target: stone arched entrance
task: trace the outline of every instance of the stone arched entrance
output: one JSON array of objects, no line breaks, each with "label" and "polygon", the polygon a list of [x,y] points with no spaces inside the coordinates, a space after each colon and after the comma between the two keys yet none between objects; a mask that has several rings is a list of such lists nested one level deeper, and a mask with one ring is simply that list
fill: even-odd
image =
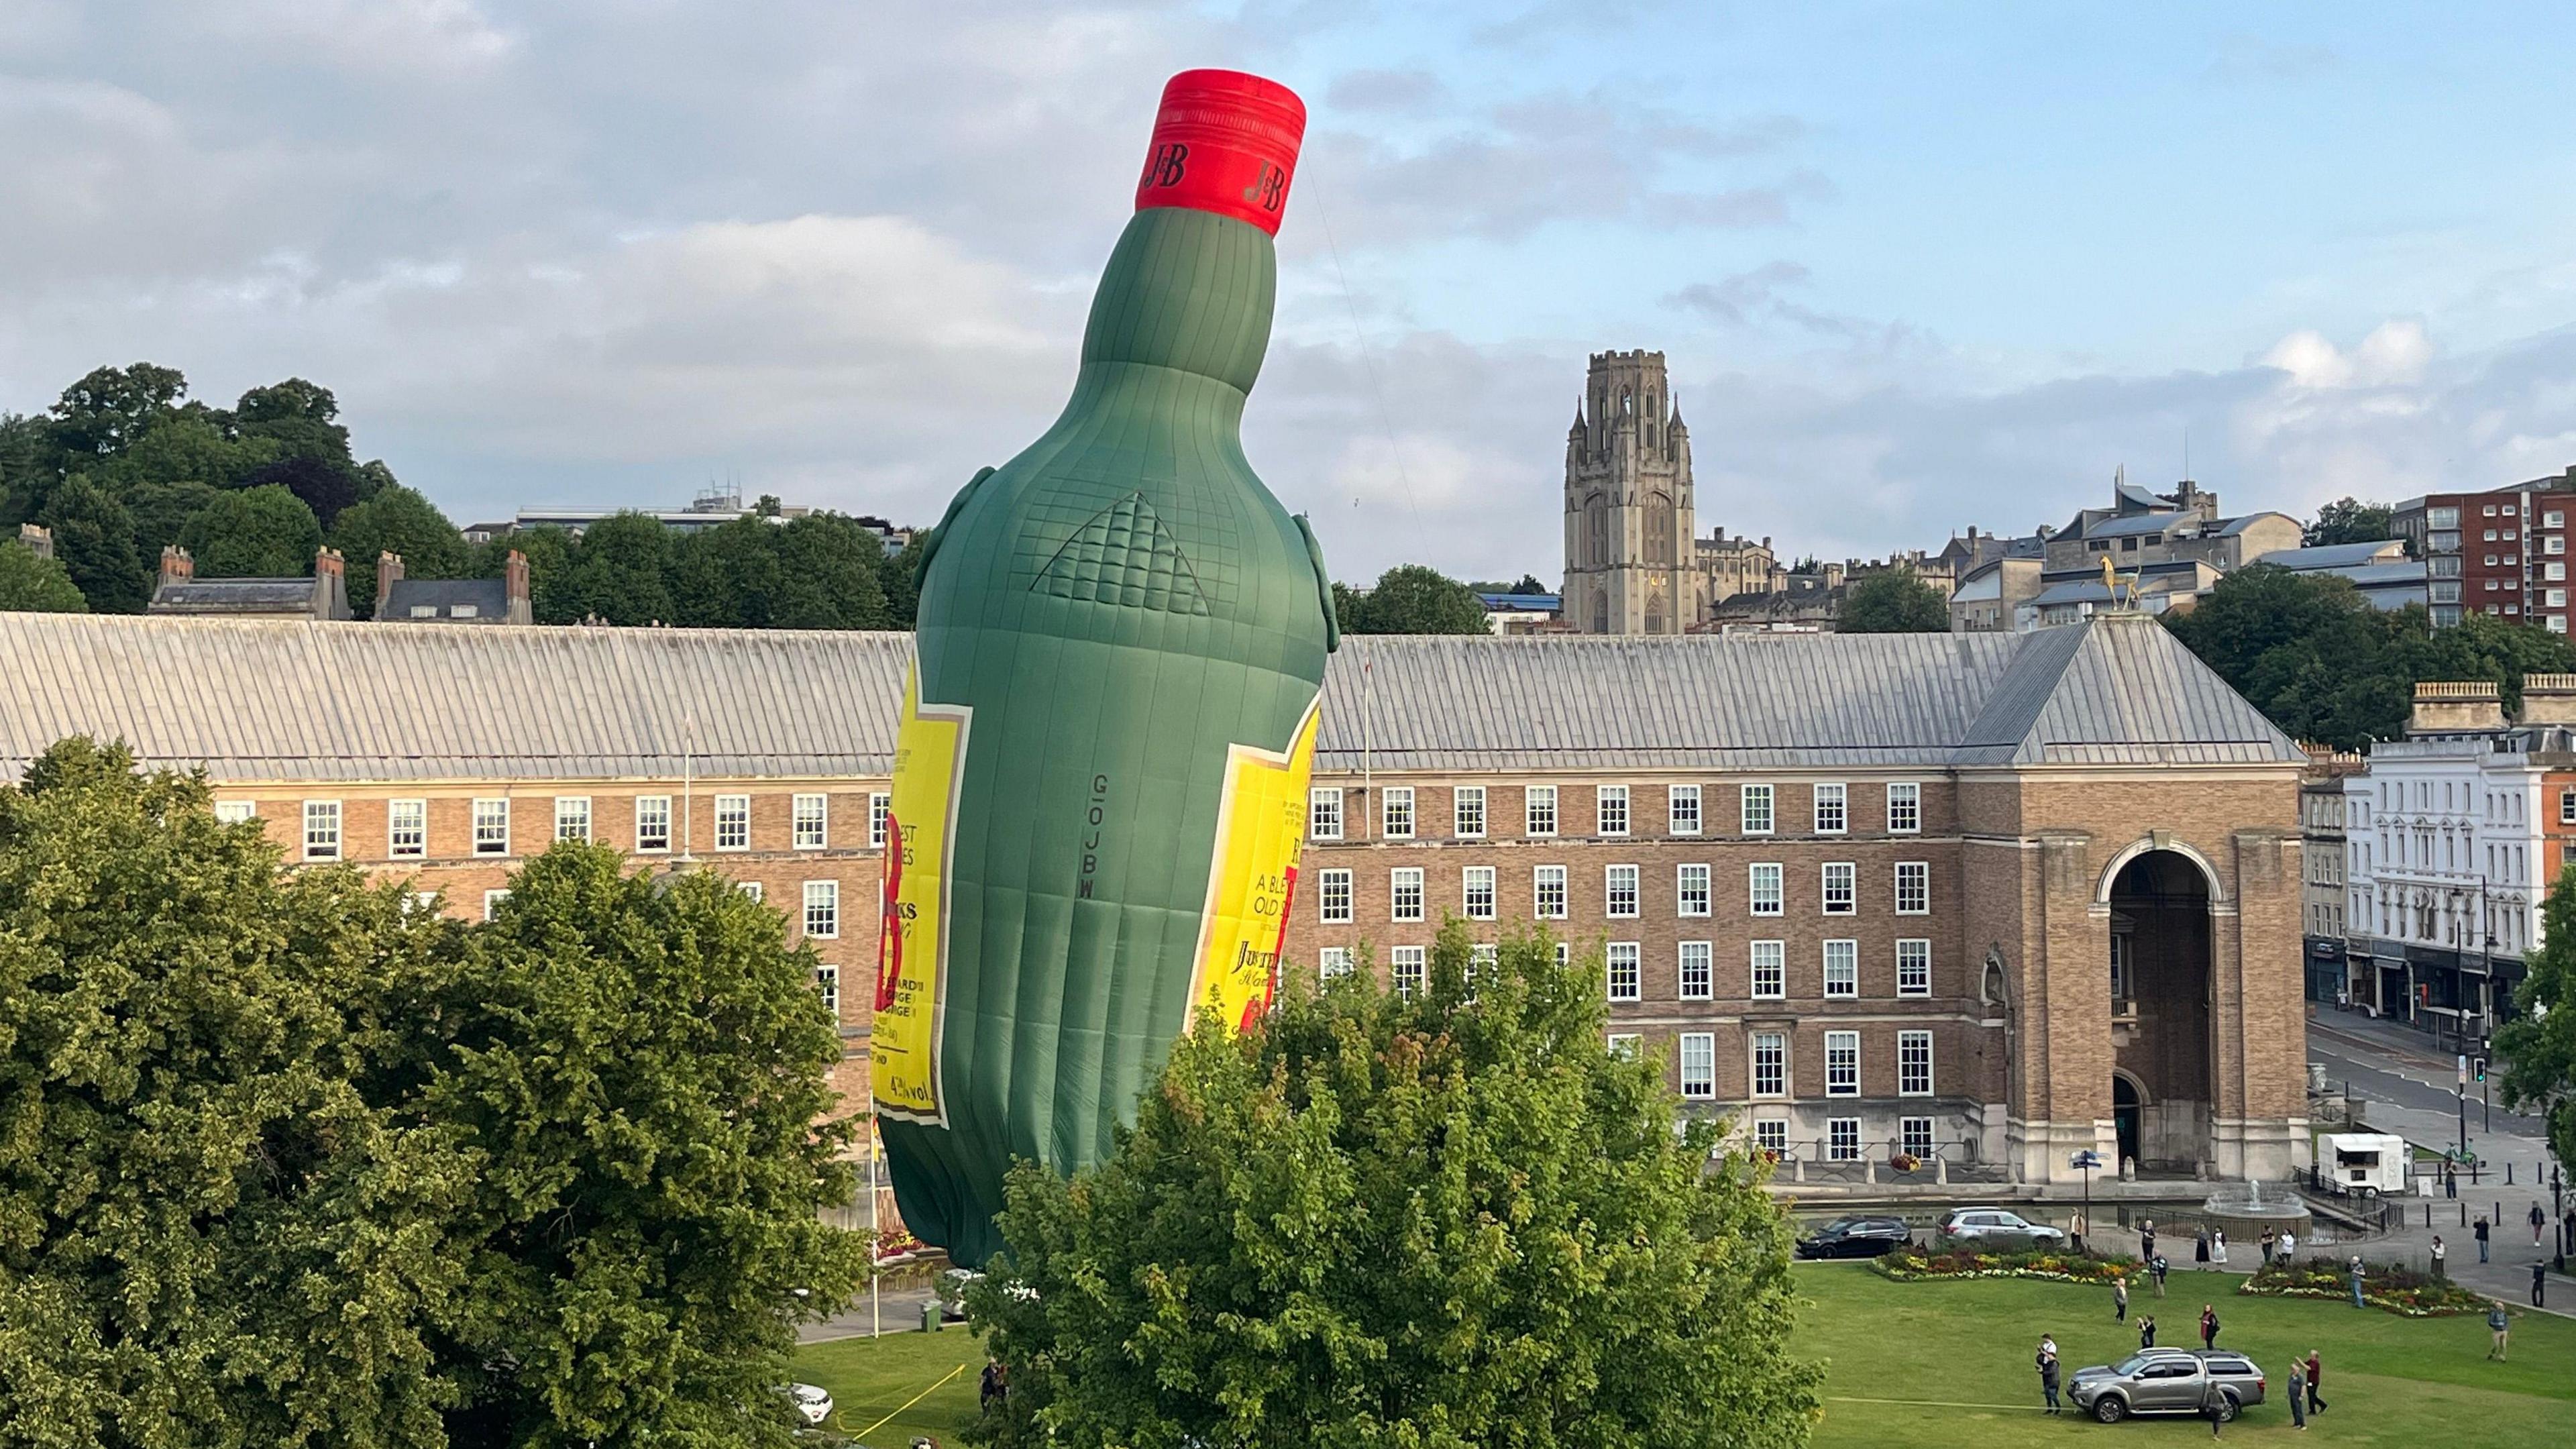
[{"label": "stone arched entrance", "polygon": [[2134,1077],[2115,1069],[2113,1076],[2113,1114],[2119,1162],[2130,1162],[2138,1159],[2141,1136],[2140,1110],[2143,1105],[2143,1096]]},{"label": "stone arched entrance", "polygon": [[2214,1090],[2211,878],[2199,858],[2171,848],[2139,850],[2119,867],[2109,889],[2111,985],[2115,1066],[2112,1094],[2123,1154],[2134,1155],[2143,1173],[2192,1174],[2214,1159],[2211,1130]]}]

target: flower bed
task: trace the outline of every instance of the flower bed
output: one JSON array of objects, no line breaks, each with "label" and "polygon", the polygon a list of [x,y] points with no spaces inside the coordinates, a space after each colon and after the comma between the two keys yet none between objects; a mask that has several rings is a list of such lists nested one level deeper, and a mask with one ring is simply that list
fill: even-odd
[{"label": "flower bed", "polygon": [[1981,1278],[2030,1278],[2107,1286],[2114,1278],[2138,1278],[2144,1271],[2136,1259],[2123,1256],[2097,1256],[2061,1251],[2037,1251],[2008,1254],[1938,1251],[1902,1246],[1876,1260],[1877,1272],[1896,1281]]},{"label": "flower bed", "polygon": [[[2365,1263],[2364,1304],[2405,1317],[2426,1317],[2484,1314],[2490,1300],[2449,1280],[2436,1280],[2402,1265]],[[2291,1296],[2350,1301],[2349,1262],[2320,1255],[2293,1263],[2277,1262],[2256,1271],[2239,1286],[2238,1293],[2265,1296]]]}]

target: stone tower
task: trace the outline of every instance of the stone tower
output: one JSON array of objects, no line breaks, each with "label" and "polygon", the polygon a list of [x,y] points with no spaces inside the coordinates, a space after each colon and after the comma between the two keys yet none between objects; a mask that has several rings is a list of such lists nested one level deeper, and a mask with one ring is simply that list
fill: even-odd
[{"label": "stone tower", "polygon": [[1563,616],[1584,633],[1680,634],[1703,615],[1706,584],[1694,557],[1695,516],[1688,433],[1670,395],[1662,352],[1614,351],[1590,356],[1586,388],[1569,433],[1566,461]]}]

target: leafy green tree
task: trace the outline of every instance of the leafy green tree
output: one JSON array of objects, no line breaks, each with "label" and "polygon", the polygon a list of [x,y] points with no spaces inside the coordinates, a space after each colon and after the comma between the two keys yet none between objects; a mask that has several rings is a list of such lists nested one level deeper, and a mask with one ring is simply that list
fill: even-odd
[{"label": "leafy green tree", "polygon": [[63,612],[75,613],[88,611],[86,601],[60,560],[41,557],[15,540],[0,541],[0,611]]},{"label": "leafy green tree", "polygon": [[359,482],[356,470],[334,461],[305,454],[292,454],[255,468],[242,482],[247,491],[269,486],[281,487],[307,506],[321,528],[330,528],[342,511],[359,500]]},{"label": "leafy green tree", "polygon": [[341,512],[330,530],[330,543],[341,551],[346,562],[348,594],[354,615],[371,618],[375,602],[376,566],[380,553],[391,552],[403,557],[406,578],[440,579],[462,577],[468,550],[456,527],[422,494],[397,484]]},{"label": "leafy green tree", "polygon": [[1342,632],[1358,634],[1484,634],[1492,631],[1487,613],[1471,587],[1424,565],[1401,565],[1389,569],[1364,593],[1336,585],[1334,598]]},{"label": "leafy green tree", "polygon": [[582,534],[568,564],[563,584],[564,601],[576,619],[594,615],[616,625],[670,624],[677,622],[677,611],[666,580],[672,548],[669,532],[658,520],[641,513],[620,513],[589,526]]},{"label": "leafy green tree", "polygon": [[84,475],[74,474],[55,488],[37,520],[53,532],[56,555],[87,600],[92,612],[141,614],[149,600],[154,581],[137,548],[134,519],[119,501]]},{"label": "leafy green tree", "polygon": [[311,509],[284,486],[268,485],[220,493],[186,521],[179,539],[192,555],[197,575],[203,577],[290,578],[310,575],[321,543],[321,528]]},{"label": "leafy green tree", "polygon": [[140,362],[125,368],[100,367],[65,389],[51,409],[50,429],[55,445],[76,459],[111,455],[129,448],[179,405],[187,392],[187,383],[180,371]]},{"label": "leafy green tree", "polygon": [[1662,1065],[1607,1052],[1600,958],[1560,967],[1544,935],[1515,936],[1471,982],[1468,934],[1453,918],[1434,947],[1428,989],[1407,1000],[1355,972],[1315,992],[1292,982],[1264,1025],[1237,1037],[1209,1022],[1180,1040],[1112,1160],[1065,1181],[1032,1164],[1013,1172],[1001,1225],[1009,1248],[969,1300],[1011,1378],[1006,1407],[967,1432],[970,1442],[1002,1446],[1350,1445],[1440,1449],[1486,1446],[1803,1445],[1817,1409],[1818,1367],[1789,1356],[1796,1301],[1786,1220],[1761,1190],[1759,1172],[1703,1117],[1680,1130]]},{"label": "leafy green tree", "polygon": [[1842,633],[1948,632],[1950,622],[1946,599],[1934,588],[1905,569],[1890,569],[1868,575],[1847,586],[1837,615],[1836,630]]},{"label": "leafy green tree", "polygon": [[880,581],[883,544],[878,534],[838,514],[818,513],[790,520],[784,525],[758,524],[776,536],[771,545],[777,561],[777,593],[764,626],[795,629],[884,629],[892,620]]},{"label": "leafy green tree", "polygon": [[2544,902],[2544,932],[2539,947],[2527,956],[2527,977],[2514,998],[2512,1014],[2497,1027],[2493,1047],[2505,1064],[2500,1088],[2507,1101],[2521,1110],[2545,1114],[2550,1151],[2561,1164],[2576,1164],[2576,867],[2563,868]]},{"label": "leafy green tree", "polygon": [[688,627],[715,628],[765,627],[782,586],[775,524],[754,516],[672,538],[667,580],[677,623]]},{"label": "leafy green tree", "polygon": [[787,1421],[773,1388],[786,1380],[798,1289],[824,1308],[847,1301],[868,1270],[863,1238],[821,1224],[818,1209],[850,1199],[849,1120],[818,1123],[836,1104],[825,1073],[841,1056],[839,1032],[816,991],[812,953],[784,945],[782,919],[712,873],[622,875],[615,849],[567,843],[526,866],[490,926],[474,933],[464,964],[423,1006],[443,1036],[417,1096],[423,1112],[452,1131],[477,1170],[449,1372],[465,1394],[449,1421],[454,1443],[484,1445],[662,1444],[711,1448],[788,1443]]},{"label": "leafy green tree", "polygon": [[33,763],[22,787],[0,789],[0,1442],[14,1446],[327,1445],[391,1449],[438,1446],[452,1386],[436,1375],[425,1327],[461,1278],[445,1225],[469,1180],[438,1134],[369,1105],[353,1078],[352,1025],[382,1019],[359,1005],[383,979],[406,976],[458,930],[408,909],[402,888],[370,889],[353,869],[286,874],[258,824],[217,824],[202,778],[135,773],[126,751],[71,739]]},{"label": "leafy green tree", "polygon": [[520,551],[530,564],[532,620],[540,624],[571,624],[584,617],[570,593],[571,570],[580,542],[566,530],[554,526],[517,531],[470,546],[462,577],[489,578],[504,577],[508,552]]},{"label": "leafy green tree", "polygon": [[2351,496],[2322,505],[2317,516],[2303,529],[2303,545],[2312,547],[2346,543],[2380,541],[2393,537],[2393,508],[2386,504],[2365,502]]},{"label": "leafy green tree", "polygon": [[886,603],[889,629],[910,630],[916,626],[918,601],[918,576],[927,544],[928,529],[915,529],[903,549],[883,556],[879,566],[880,586]]},{"label": "leafy green tree", "polygon": [[117,487],[110,483],[133,520],[135,545],[139,556],[156,567],[163,547],[180,542],[188,521],[215,501],[224,491],[215,486],[194,480],[168,481],[152,479]]}]

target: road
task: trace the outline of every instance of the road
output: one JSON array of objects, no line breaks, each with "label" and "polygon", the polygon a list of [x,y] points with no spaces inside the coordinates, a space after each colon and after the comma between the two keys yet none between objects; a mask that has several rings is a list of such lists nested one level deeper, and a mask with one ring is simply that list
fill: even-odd
[{"label": "road", "polygon": [[[2442,1057],[2428,1043],[2419,1050],[2385,1040],[2391,1028],[2342,1023],[2324,1015],[2309,1023],[2308,1058],[2324,1065],[2330,1084],[2350,1083],[2353,1094],[2366,1100],[2454,1117],[2454,1131],[2443,1139],[2446,1143],[2456,1138],[2457,1104],[2454,1088],[2457,1077],[2456,1057]],[[2472,1140],[2496,1134],[2539,1142],[2546,1135],[2543,1123],[2536,1118],[2493,1107],[2491,1121],[2473,1082],[2466,1116]]]}]

